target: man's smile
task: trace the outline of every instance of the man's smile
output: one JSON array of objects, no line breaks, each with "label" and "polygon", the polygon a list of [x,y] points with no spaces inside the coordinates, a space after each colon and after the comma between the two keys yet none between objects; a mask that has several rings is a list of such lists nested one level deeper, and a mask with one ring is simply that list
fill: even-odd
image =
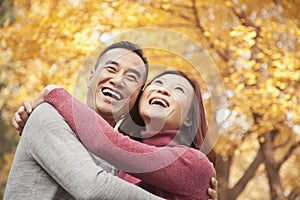
[{"label": "man's smile", "polygon": [[116,100],[117,101],[119,101],[123,99],[123,96],[117,91],[110,88],[104,87],[106,88],[102,88],[102,90],[101,90],[103,94],[104,95],[112,98]]}]

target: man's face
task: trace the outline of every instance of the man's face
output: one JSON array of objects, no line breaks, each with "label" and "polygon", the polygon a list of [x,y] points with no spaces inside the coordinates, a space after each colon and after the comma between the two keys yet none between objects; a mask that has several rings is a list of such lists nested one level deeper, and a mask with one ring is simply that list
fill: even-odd
[{"label": "man's face", "polygon": [[126,49],[117,48],[107,51],[102,57],[97,70],[92,73],[89,80],[87,98],[87,104],[110,123],[112,125],[123,115],[129,112],[133,107],[145,79],[146,69],[143,60],[136,54]]}]

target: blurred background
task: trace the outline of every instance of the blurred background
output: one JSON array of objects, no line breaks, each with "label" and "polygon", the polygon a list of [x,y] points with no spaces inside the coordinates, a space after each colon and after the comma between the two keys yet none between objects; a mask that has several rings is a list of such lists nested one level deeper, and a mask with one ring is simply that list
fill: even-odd
[{"label": "blurred background", "polygon": [[[219,134],[214,148],[217,153],[216,167],[219,184],[219,200],[238,199],[242,200],[261,199],[300,199],[300,62],[300,1],[296,0],[133,0],[126,1],[110,0],[63,0],[59,1],[45,0],[0,0],[0,153],[0,197],[1,199],[19,138],[17,132],[9,125],[13,115],[25,99],[32,99],[46,84],[55,83],[61,85],[84,101],[84,94],[87,76],[93,66],[95,57],[109,36],[125,31],[146,27],[156,27],[158,34],[164,28],[187,36],[202,46],[201,53],[207,56],[212,63],[202,62],[202,68],[212,69],[216,68],[221,78],[219,82],[223,85],[222,100],[225,104],[220,108],[212,107],[211,85],[208,84],[207,75],[199,74],[188,60],[180,58],[172,53],[153,49],[146,49],[146,53],[153,67],[150,76],[168,66],[174,66],[198,78],[203,88],[207,115],[211,116],[216,112],[221,117],[217,117],[218,128],[211,129]],[[147,40],[158,45],[167,41],[168,35],[152,34],[146,36]],[[182,42],[175,46],[183,52],[192,50],[197,52],[193,45]],[[139,42],[140,35],[135,35],[135,41]],[[210,117],[210,123],[215,120]],[[142,48],[144,41],[140,41]]]}]

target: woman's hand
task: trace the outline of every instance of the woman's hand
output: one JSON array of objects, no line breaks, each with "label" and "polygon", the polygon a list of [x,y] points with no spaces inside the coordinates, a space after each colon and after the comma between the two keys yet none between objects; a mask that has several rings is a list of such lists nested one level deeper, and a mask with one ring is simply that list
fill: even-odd
[{"label": "woman's hand", "polygon": [[215,200],[219,199],[217,198],[218,182],[216,178],[214,176],[211,180],[211,187],[213,187],[208,189],[208,193],[210,197],[210,199],[208,200]]},{"label": "woman's hand", "polygon": [[210,185],[211,183],[211,188],[207,189],[209,190],[207,191],[210,197],[210,199],[208,200],[216,200],[218,199],[217,194],[218,186],[218,182],[216,178],[216,171],[214,167],[214,165],[215,164],[211,163],[214,170],[214,175],[211,179]]},{"label": "woman's hand", "polygon": [[44,102],[47,95],[51,90],[58,88],[60,88],[60,86],[56,85],[47,85],[31,102],[26,100],[23,103],[23,104],[14,115],[12,119],[12,124],[17,130],[19,134],[20,135],[21,135],[24,127],[29,116],[33,109],[37,107],[40,104]]}]

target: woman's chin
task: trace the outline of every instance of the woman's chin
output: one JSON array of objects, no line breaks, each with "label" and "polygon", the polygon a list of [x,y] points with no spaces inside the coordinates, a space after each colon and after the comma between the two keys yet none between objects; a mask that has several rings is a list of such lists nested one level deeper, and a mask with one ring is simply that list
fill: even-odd
[{"label": "woman's chin", "polygon": [[150,123],[147,124],[148,130],[155,131],[159,131],[164,130],[166,124],[165,119],[166,118],[158,117],[154,117],[152,118],[151,116],[150,120],[151,119]]}]

